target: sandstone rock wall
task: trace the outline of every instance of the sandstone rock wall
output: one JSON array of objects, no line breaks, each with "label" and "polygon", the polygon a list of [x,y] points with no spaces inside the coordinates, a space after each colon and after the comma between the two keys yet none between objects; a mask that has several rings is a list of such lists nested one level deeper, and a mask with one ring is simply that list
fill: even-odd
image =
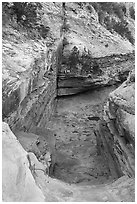
[{"label": "sandstone rock wall", "polygon": [[[97,13],[93,10],[89,15],[86,5],[82,5],[74,4],[74,8],[72,10],[72,3],[67,3],[64,12],[64,21],[62,22],[61,37],[57,50],[58,60],[58,95],[68,95],[73,94],[89,89],[93,89],[97,87],[114,84],[118,82],[122,82],[127,79],[128,74],[134,67],[134,46],[130,43],[124,38],[122,38],[114,32],[111,32],[99,23],[96,17]],[[95,19],[91,17],[94,15]]]},{"label": "sandstone rock wall", "polygon": [[[11,131],[9,127],[6,123],[3,123],[2,130],[2,144],[3,148],[2,157],[2,193],[3,201],[6,202],[44,202],[45,198],[42,192],[38,186],[37,186],[29,168],[29,162],[27,158],[27,153],[22,147],[14,135]],[[36,159],[34,155],[32,156]]]},{"label": "sandstone rock wall", "polygon": [[[9,66],[9,59],[7,59],[7,54],[4,48],[3,61],[3,102],[2,106],[3,120],[9,124],[11,128],[16,128],[24,130],[28,130],[32,126],[45,126],[46,122],[47,122],[54,111],[55,106],[56,102],[55,103],[56,93],[56,60],[53,56],[52,62],[47,60],[47,50],[40,50],[45,48],[40,48],[40,42],[36,44],[35,51],[32,44],[30,40],[24,49],[24,47],[20,48],[20,42],[15,49],[15,45],[13,42],[13,49],[17,56],[11,56],[11,62],[15,62]],[[28,52],[29,45],[31,50],[30,55],[27,56],[27,60],[31,61],[30,63],[26,63],[25,52]],[[22,52],[22,56],[18,56],[18,51]],[[4,45],[7,46],[7,44],[4,40]]]},{"label": "sandstone rock wall", "polygon": [[[54,134],[50,134],[51,138],[45,141],[47,134],[46,125],[49,120],[51,116],[54,112],[56,107],[56,77],[57,79],[56,57],[54,51],[54,46],[47,47],[47,40],[39,38],[34,40],[27,34],[25,29],[13,21],[13,25],[7,22],[3,27],[3,78],[2,89],[3,93],[2,104],[2,109],[3,121],[7,122],[10,127],[21,143],[26,151],[33,152],[37,158],[43,157],[50,160],[50,170],[54,166],[55,160],[55,140],[53,145],[51,145],[50,140],[54,138]],[[38,135],[32,133],[32,129],[35,127],[45,128],[45,134],[42,138],[37,132]],[[40,139],[39,145],[37,145],[37,139]]]},{"label": "sandstone rock wall", "polygon": [[[2,82],[3,88],[3,99],[2,97],[3,103],[3,118],[7,117],[10,114],[17,109],[17,108],[24,98],[34,90],[35,90],[36,86],[40,87],[44,83],[43,76],[46,71],[47,66],[46,65],[46,55],[47,49],[46,45],[42,44],[42,42],[32,42],[32,40],[26,43],[23,43],[20,41],[17,42],[14,40],[9,43],[8,44],[8,40],[4,38],[3,41],[3,71],[2,69],[3,75],[3,84]],[[19,33],[13,33],[16,31],[10,28],[9,27],[10,32],[16,36],[16,38],[18,37]],[[9,33],[10,37],[11,33]]]},{"label": "sandstone rock wall", "polygon": [[7,121],[11,128],[16,129],[25,130],[25,131],[30,129],[31,127],[36,126],[45,126],[47,121],[48,121],[54,111],[55,106],[56,90],[56,81],[52,80],[54,81],[48,81],[48,83],[44,83],[42,87],[38,88],[29,95],[27,95],[23,101],[20,104],[16,111],[13,112],[9,117],[5,118],[5,121]]},{"label": "sandstone rock wall", "polygon": [[[33,61],[24,67],[22,65],[24,57],[20,58],[20,68],[25,70],[20,70],[20,78],[17,80],[19,69],[18,67],[19,55],[17,59],[13,56],[11,59],[16,63],[12,64],[16,66],[16,67],[11,66],[10,72],[6,60],[3,69],[4,72],[3,77],[3,120],[7,122],[12,130],[18,138],[21,143],[26,151],[31,151],[36,155],[38,159],[41,157],[48,157],[47,160],[49,160],[50,172],[51,172],[54,166],[55,162],[55,140],[53,145],[49,142],[55,137],[51,134],[51,139],[45,141],[47,134],[47,130],[43,136],[43,138],[39,144],[40,147],[37,146],[37,142],[36,137],[41,139],[40,134],[36,133],[32,135],[32,129],[36,127],[45,128],[48,121],[55,110],[56,104],[56,60],[53,49],[50,54],[50,58],[48,58],[48,51],[40,51],[40,47],[37,47],[39,54],[35,56],[34,53],[35,53],[33,49],[32,50],[33,55],[27,57]],[[16,52],[20,49],[18,44]],[[26,50],[22,49],[23,55]],[[8,75],[4,74],[8,70]],[[2,58],[5,60],[6,55]],[[28,43],[27,48],[28,50]]]},{"label": "sandstone rock wall", "polygon": [[56,88],[56,84],[53,80],[53,82],[49,81],[48,84],[44,84],[44,86],[31,93],[32,94],[28,95],[20,105],[16,112],[15,112],[6,120],[9,120],[9,122],[8,122],[11,126],[12,128],[27,131],[32,127],[35,126],[40,126],[44,127],[54,111],[55,106]]},{"label": "sandstone rock wall", "polygon": [[[134,54],[128,54],[126,55],[110,56],[102,58],[95,58],[89,57],[88,61],[86,58],[86,63],[87,63],[89,67],[87,69],[86,65],[82,65],[81,68],[80,73],[79,71],[80,63],[79,65],[79,60],[76,61],[77,65],[73,67],[72,66],[70,71],[68,67],[65,69],[68,71],[64,72],[62,67],[62,71],[58,73],[58,95],[65,95],[74,94],[85,90],[98,88],[99,87],[110,85],[123,82],[127,77],[129,72],[134,69]],[[73,61],[72,59],[72,63],[73,65]]]},{"label": "sandstone rock wall", "polygon": [[134,177],[135,175],[135,78],[134,73],[131,73],[126,81],[118,88],[110,94],[107,104],[104,110],[104,115],[103,119],[100,123],[99,125],[98,138],[98,143],[99,153],[104,153],[104,154],[107,160],[108,159],[108,163],[112,173],[113,175],[113,170],[117,173],[118,178],[119,177],[124,174],[130,177]]}]

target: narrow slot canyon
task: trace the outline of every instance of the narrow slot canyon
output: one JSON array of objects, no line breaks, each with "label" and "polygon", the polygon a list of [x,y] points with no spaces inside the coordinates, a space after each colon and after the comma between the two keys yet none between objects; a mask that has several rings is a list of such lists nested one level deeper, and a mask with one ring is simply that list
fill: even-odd
[{"label": "narrow slot canyon", "polygon": [[2,103],[2,201],[7,202],[135,202],[135,6],[133,2],[9,2],[3,2],[2,7]]}]

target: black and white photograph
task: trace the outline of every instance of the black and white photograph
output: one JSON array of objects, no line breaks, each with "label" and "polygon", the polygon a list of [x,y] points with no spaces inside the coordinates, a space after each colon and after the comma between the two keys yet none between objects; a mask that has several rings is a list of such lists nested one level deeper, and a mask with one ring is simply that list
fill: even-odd
[{"label": "black and white photograph", "polygon": [[74,2],[30,1],[10,2],[3,1],[1,5],[2,9],[2,78],[2,169],[2,202],[135,202],[135,1],[116,1],[108,2],[98,1]]}]

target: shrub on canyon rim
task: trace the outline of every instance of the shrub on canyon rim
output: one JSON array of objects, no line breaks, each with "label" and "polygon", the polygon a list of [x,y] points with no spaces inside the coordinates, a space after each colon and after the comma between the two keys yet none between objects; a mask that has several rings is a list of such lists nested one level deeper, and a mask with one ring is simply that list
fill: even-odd
[{"label": "shrub on canyon rim", "polygon": [[[127,15],[127,9],[124,3],[120,2],[122,3],[105,2],[101,2],[95,3],[97,2],[91,2],[90,5],[92,5],[98,14],[99,19],[99,23],[104,26],[111,32],[113,32],[113,30],[123,37],[127,38],[128,39],[130,43],[134,44],[134,39],[131,32],[128,27],[128,23],[126,22],[126,18],[125,18]],[[129,12],[132,19],[135,19],[135,11],[133,6],[132,5],[129,9]]]},{"label": "shrub on canyon rim", "polygon": [[129,31],[129,30],[126,23],[116,22],[114,22],[113,25],[113,29],[119,34],[123,37],[127,38],[129,41],[130,42],[133,44],[134,44],[134,38],[132,36],[131,31]]},{"label": "shrub on canyon rim", "polygon": [[39,19],[40,21],[40,13],[39,13],[42,8],[42,5],[40,3],[24,2],[3,2],[3,12],[8,12],[8,13],[12,19],[13,16],[16,17],[17,22],[22,24],[23,25],[28,27],[32,26],[32,24],[34,25]]},{"label": "shrub on canyon rim", "polygon": [[[43,8],[41,3],[35,2],[36,3],[30,2],[3,2],[2,4],[2,8],[3,20],[5,20],[5,18],[11,21],[16,21],[18,25],[22,26],[27,29],[28,34],[35,34],[35,32],[37,32],[39,33],[41,37],[45,38],[50,29],[48,26],[43,25],[42,20],[43,12],[42,8]],[[33,33],[32,31],[33,29]]]}]

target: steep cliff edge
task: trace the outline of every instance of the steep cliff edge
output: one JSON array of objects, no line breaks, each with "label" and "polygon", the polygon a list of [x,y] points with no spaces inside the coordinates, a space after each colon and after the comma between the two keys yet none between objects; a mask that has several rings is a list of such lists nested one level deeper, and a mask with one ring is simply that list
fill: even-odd
[{"label": "steep cliff edge", "polygon": [[95,133],[97,133],[97,137],[99,154],[103,153],[108,161],[110,167],[110,171],[116,171],[118,177],[123,175],[127,175],[130,177],[135,177],[135,76],[133,71],[129,76],[127,80],[118,88],[109,95],[109,98],[106,106],[105,106],[103,119],[99,125],[99,130]]}]

